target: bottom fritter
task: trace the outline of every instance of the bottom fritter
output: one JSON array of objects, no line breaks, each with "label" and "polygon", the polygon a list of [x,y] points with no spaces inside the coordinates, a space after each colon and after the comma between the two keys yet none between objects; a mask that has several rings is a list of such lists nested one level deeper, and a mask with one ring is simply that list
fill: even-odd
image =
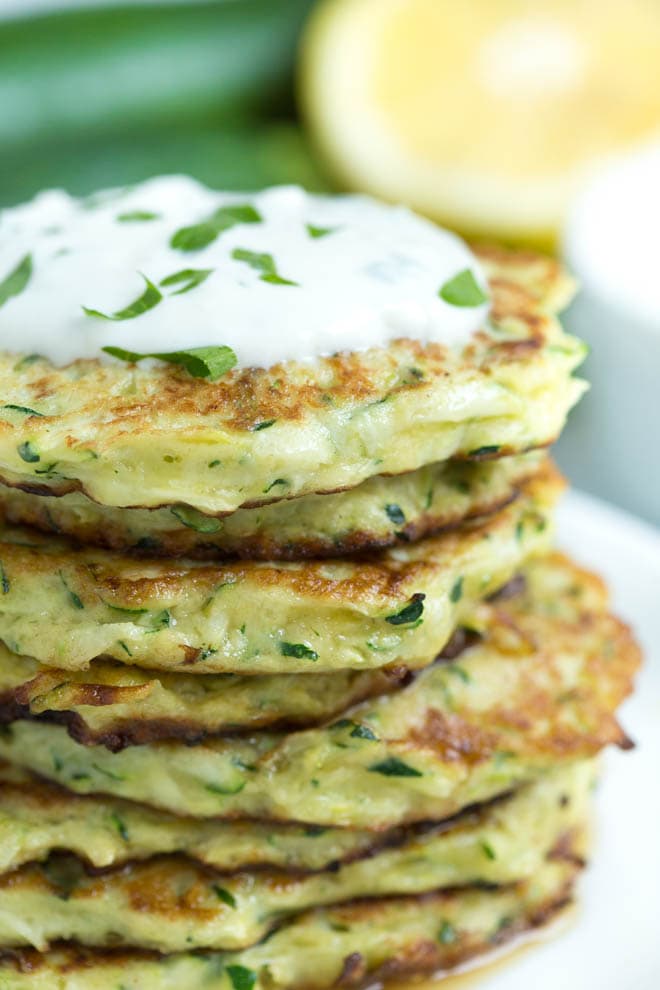
[{"label": "bottom fritter", "polygon": [[[325,871],[301,873],[268,868],[228,873],[208,864],[182,855],[156,855],[136,863],[131,833],[135,823],[116,815],[114,823],[120,841],[125,845],[124,864],[105,872],[91,871],[72,855],[52,855],[42,863],[33,863],[0,877],[0,946],[32,945],[42,951],[58,940],[72,940],[86,945],[110,947],[121,944],[164,952],[186,951],[193,948],[241,949],[260,941],[287,918],[315,907],[350,902],[356,899],[422,894],[442,889],[478,885],[501,886],[520,882],[536,874],[549,854],[585,830],[594,771],[590,762],[551,771],[542,779],[512,795],[447,822],[393,836],[391,843],[346,863],[329,864]],[[16,821],[6,820],[4,830],[9,845],[29,845],[30,829],[18,815]],[[78,831],[93,856],[95,835],[81,819]],[[54,850],[60,849],[64,840],[53,837]]]},{"label": "bottom fritter", "polygon": [[237,953],[187,953],[165,956],[133,951],[94,951],[66,945],[42,956],[33,950],[7,954],[0,964],[0,986],[5,990],[247,990],[325,990],[332,987],[356,987],[375,980],[450,970],[515,940],[519,936],[548,922],[570,901],[573,885],[581,865],[577,848],[558,848],[531,879],[516,885],[495,889],[474,888],[430,894],[425,896],[362,901],[330,909],[317,909],[304,913],[255,946]]}]

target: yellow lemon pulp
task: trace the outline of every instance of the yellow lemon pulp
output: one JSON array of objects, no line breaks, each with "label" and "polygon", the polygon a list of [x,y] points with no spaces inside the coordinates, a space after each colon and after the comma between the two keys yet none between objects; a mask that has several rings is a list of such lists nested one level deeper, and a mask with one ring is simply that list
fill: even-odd
[{"label": "yellow lemon pulp", "polygon": [[569,196],[588,164],[660,132],[660,3],[653,0],[444,0],[324,0],[309,23],[302,50],[302,100],[312,130],[334,171],[347,185],[408,204],[466,233],[546,243],[556,237]]}]

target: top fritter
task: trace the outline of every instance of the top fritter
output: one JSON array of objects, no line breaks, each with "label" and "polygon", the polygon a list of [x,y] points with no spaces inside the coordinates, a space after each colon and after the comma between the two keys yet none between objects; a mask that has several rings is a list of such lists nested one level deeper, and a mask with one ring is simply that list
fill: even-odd
[{"label": "top fritter", "polygon": [[553,315],[570,294],[570,282],[554,262],[536,256],[479,250],[476,258],[458,239],[406,211],[358,197],[312,197],[297,189],[281,188],[251,196],[213,193],[187,179],[169,178],[79,202],[56,192],[4,214],[0,227],[0,381],[0,479],[41,495],[81,490],[99,503],[112,506],[187,505],[209,514],[225,514],[243,506],[352,487],[375,475],[405,472],[452,457],[475,458],[518,452],[553,441],[583,386],[571,375],[585,353],[581,344],[563,333]]}]

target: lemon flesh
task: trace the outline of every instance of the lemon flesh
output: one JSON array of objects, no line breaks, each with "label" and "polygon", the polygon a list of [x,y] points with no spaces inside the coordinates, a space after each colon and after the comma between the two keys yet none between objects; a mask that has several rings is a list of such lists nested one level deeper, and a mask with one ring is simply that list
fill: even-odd
[{"label": "lemon flesh", "polygon": [[302,50],[301,90],[303,107],[313,133],[331,167],[345,184],[407,204],[466,233],[546,244],[556,239],[568,199],[587,168],[602,157],[660,134],[660,5],[646,0],[542,0],[533,4],[522,0],[380,0],[324,0],[309,23]]}]

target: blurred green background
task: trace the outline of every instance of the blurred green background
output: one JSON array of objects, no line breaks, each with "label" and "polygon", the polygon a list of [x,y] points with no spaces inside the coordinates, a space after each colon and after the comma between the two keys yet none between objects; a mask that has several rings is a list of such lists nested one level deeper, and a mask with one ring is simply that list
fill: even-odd
[{"label": "blurred green background", "polygon": [[80,195],[101,187],[135,182],[153,174],[184,171],[215,187],[254,188],[270,183],[298,182],[312,189],[323,189],[325,182],[295,122],[293,75],[296,48],[301,26],[314,0],[217,0],[76,7],[31,10],[30,2],[5,4],[0,1],[0,205],[4,206],[27,199],[44,187],[60,186]]}]

